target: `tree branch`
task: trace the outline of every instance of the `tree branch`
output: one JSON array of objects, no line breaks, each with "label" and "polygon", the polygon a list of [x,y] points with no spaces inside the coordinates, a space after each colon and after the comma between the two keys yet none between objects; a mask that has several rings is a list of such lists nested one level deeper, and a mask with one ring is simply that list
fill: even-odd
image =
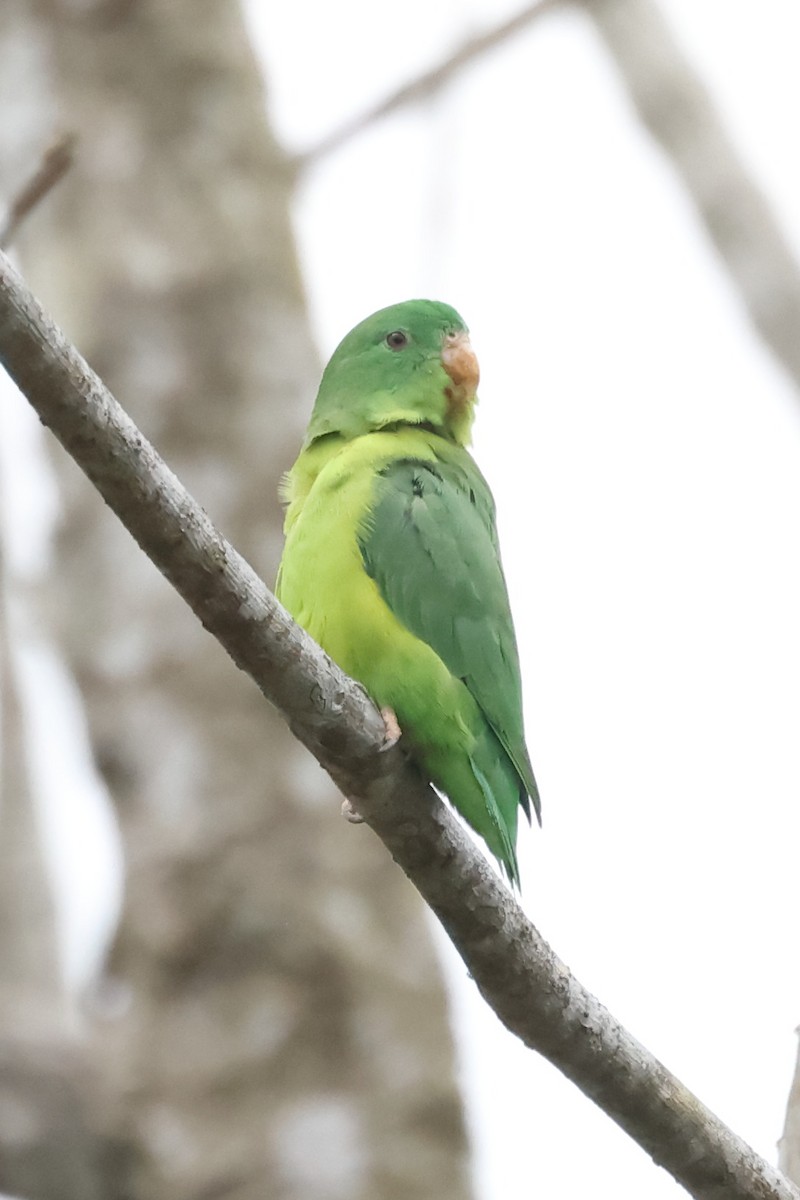
[{"label": "tree branch", "polygon": [[495,48],[510,40],[537,18],[562,4],[564,0],[537,0],[503,23],[466,41],[441,62],[398,88],[376,104],[345,122],[337,129],[320,140],[314,147],[296,156],[294,164],[298,172],[315,164],[376,123],[408,106],[428,99],[447,86],[456,75]]},{"label": "tree branch", "polygon": [[5,256],[0,255],[0,362],[138,542],[234,660],[285,714],[292,728],[358,808],[442,922],[486,1000],[511,1031],[554,1063],[696,1197],[708,1200],[798,1200],[793,1187],[714,1116],[607,1012],[554,955],[459,825],[398,749],[380,754],[384,724],[369,700],[292,621],[245,561],[219,533],[72,346],[41,309]]},{"label": "tree branch", "polygon": [[707,232],[738,289],[753,324],[796,383],[800,387],[800,267],[766,197],[754,181],[736,149],[707,90],[652,0],[576,0],[593,20],[622,77],[639,118],[671,161],[686,187]]}]

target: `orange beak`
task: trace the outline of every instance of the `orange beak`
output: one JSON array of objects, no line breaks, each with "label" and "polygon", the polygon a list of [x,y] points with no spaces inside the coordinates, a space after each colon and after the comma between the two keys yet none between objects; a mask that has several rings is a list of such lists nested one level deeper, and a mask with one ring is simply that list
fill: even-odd
[{"label": "orange beak", "polygon": [[459,411],[464,411],[475,399],[480,376],[478,361],[471,346],[468,334],[463,332],[445,335],[441,358],[444,369],[453,382],[453,386],[445,389],[449,402],[450,408]]}]

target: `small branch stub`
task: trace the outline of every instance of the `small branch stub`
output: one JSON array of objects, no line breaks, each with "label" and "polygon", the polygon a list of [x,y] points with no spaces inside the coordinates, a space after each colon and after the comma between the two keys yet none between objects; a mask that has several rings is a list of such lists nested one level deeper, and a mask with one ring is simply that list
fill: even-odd
[{"label": "small branch stub", "polygon": [[76,142],[75,135],[67,133],[57,137],[45,151],[35,172],[21,188],[8,206],[5,218],[0,226],[0,249],[7,250],[20,226],[25,219],[64,176],[72,164]]}]

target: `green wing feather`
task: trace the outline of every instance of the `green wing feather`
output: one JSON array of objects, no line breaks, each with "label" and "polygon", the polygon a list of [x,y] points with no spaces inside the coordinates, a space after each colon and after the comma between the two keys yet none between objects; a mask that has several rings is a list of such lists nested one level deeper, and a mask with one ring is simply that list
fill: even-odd
[{"label": "green wing feather", "polygon": [[[517,802],[530,818],[529,797],[539,818],[539,795],[524,740],[518,653],[497,542],[493,500],[484,479],[466,452],[452,447],[447,459],[433,462],[406,458],[395,460],[380,470],[368,519],[359,539],[365,567],[393,614],[416,636],[431,646],[453,675],[464,682],[490,727],[477,742],[472,769],[484,793],[495,826],[499,809],[504,843],[511,840],[511,853],[505,855],[516,870],[513,848]],[[511,811],[503,783],[510,775],[513,788]]]}]

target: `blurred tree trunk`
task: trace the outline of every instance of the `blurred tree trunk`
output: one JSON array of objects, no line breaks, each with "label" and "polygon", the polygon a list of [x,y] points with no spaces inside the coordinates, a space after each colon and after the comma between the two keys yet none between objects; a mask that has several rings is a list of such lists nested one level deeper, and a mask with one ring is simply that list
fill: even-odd
[{"label": "blurred tree trunk", "polygon": [[22,1025],[33,1033],[56,1022],[63,1011],[58,964],[54,904],[35,812],[32,787],[26,759],[22,705],[11,652],[9,583],[0,551],[0,726],[2,730],[2,753],[0,757],[0,967],[0,1033],[11,1026],[20,1033]]},{"label": "blurred tree trunk", "polygon": [[[76,469],[58,454],[65,509],[57,550],[49,618],[84,694],[98,763],[122,822],[128,874],[122,921],[90,1023],[98,1079],[92,1110],[109,1196],[166,1200],[203,1197],[404,1200],[468,1196],[465,1138],[441,979],[421,905],[369,833],[341,821],[333,788],[106,511]],[[57,128],[78,133],[78,164],[27,223],[17,242],[24,271],[42,299],[222,529],[269,580],[274,574],[281,541],[276,482],[296,452],[318,375],[290,225],[291,173],[266,124],[259,78],[234,0],[6,0],[0,12],[0,58],[18,80],[0,121],[0,163],[6,195],[25,152],[31,165]],[[43,1188],[29,1199],[68,1194]]]},{"label": "blurred tree trunk", "polygon": [[4,555],[0,555],[0,699],[2,703],[2,750],[0,754],[0,1010],[0,1188],[20,1196],[59,1195],[99,1200],[87,1152],[80,1092],[84,1080],[81,1058],[73,1053],[66,1027],[66,1006],[59,972],[54,903],[40,839],[26,750],[23,709],[12,653],[11,580],[7,577]]}]

